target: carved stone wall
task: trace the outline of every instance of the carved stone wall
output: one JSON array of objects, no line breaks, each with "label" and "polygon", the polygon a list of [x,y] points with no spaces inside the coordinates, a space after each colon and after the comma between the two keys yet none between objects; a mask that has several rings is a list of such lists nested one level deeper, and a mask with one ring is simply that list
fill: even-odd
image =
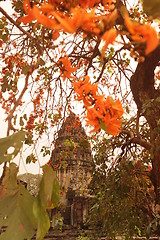
[{"label": "carved stone wall", "polygon": [[52,153],[51,162],[52,167],[56,170],[57,176],[61,186],[64,190],[66,192],[65,196],[65,200],[62,201],[66,203],[65,204],[64,223],[74,226],[74,227],[79,226],[83,227],[83,224],[88,213],[88,202],[89,198],[88,189],[88,185],[91,178],[90,170],[91,168],[91,148],[86,134],[84,128],[83,128],[79,119],[73,112],[70,115],[63,124],[58,134],[57,140],[55,144],[55,148]]}]

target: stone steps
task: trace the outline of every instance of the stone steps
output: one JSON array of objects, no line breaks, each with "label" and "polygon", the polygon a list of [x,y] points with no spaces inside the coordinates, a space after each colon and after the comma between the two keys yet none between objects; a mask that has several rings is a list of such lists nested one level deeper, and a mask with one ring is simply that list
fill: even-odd
[{"label": "stone steps", "polygon": [[[93,232],[90,230],[86,231],[74,229],[66,229],[62,231],[56,231],[52,229],[50,229],[48,233],[45,235],[44,240],[78,240],[78,235],[79,237],[82,233],[82,231],[86,233],[87,235],[87,231],[89,233]],[[133,240],[148,240],[145,237],[133,237]],[[110,238],[111,239],[107,239],[104,237],[97,239],[93,237],[93,239],[90,238],[90,240],[113,240]],[[160,240],[160,237],[150,237],[150,239],[149,240]],[[4,226],[1,230],[0,228],[0,234],[6,230],[6,229]],[[120,237],[117,237],[116,240],[121,240],[124,238]],[[36,236],[35,236],[30,240],[35,240],[36,238]]]}]

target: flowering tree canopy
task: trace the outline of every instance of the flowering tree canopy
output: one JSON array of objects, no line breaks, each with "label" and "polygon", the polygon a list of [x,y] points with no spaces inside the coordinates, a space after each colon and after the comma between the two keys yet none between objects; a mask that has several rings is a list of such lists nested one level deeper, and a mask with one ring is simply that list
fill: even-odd
[{"label": "flowering tree canopy", "polygon": [[[6,138],[1,139],[0,156],[0,163],[4,165],[4,169],[1,179],[0,195],[2,199],[0,206],[5,202],[7,195],[11,201],[14,194],[10,189],[18,192],[18,186],[16,182],[10,186],[12,179],[16,180],[17,170],[12,161],[21,149],[23,143],[33,147],[32,152],[26,159],[26,163],[36,162],[38,158],[37,149],[37,142],[47,136],[49,146],[43,146],[41,150],[44,157],[49,155],[57,135],[57,131],[66,115],[72,111],[77,112],[85,121],[86,126],[90,128],[89,133],[91,137],[104,131],[109,138],[113,136],[124,136],[126,142],[121,145],[122,150],[133,144],[140,146],[150,155],[152,169],[150,178],[153,184],[156,197],[155,203],[158,214],[160,210],[160,95],[159,87],[160,73],[158,68],[160,57],[159,30],[160,6],[159,0],[148,1],[150,0],[137,1],[131,6],[130,1],[122,0],[68,0],[64,1],[56,0],[41,1],[33,0],[11,0],[13,13],[11,17],[1,6],[0,32],[1,60],[0,93],[0,104],[6,115],[5,119],[8,125]],[[20,233],[16,239],[22,239],[34,235],[32,230],[38,227],[37,239],[42,239],[49,227],[48,218],[46,214],[46,209],[55,207],[58,202],[58,193],[47,187],[47,174],[56,188],[55,178],[49,166],[43,166],[44,176],[38,197],[34,200],[25,193],[30,204],[34,206],[32,228],[27,236],[26,231],[27,222],[17,222]],[[6,152],[11,146],[15,150],[10,154]],[[46,191],[49,195],[49,201],[44,198]],[[147,131],[143,132],[143,125],[147,126]],[[43,214],[46,221],[43,228]],[[10,236],[9,226],[6,236]],[[130,123],[136,122],[135,127]],[[10,168],[6,166],[10,161]],[[41,203],[43,207],[40,212]]]}]

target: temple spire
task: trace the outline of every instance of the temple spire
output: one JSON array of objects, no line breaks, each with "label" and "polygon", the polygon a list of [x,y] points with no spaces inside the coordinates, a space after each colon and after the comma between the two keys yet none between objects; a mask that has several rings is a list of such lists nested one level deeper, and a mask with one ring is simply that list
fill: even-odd
[{"label": "temple spire", "polygon": [[66,207],[64,219],[65,223],[75,226],[83,224],[83,222],[88,211],[88,184],[90,180],[91,176],[91,148],[89,143],[88,138],[78,116],[71,112],[62,125],[62,126],[58,133],[58,137],[55,143],[55,147],[52,153],[51,160],[51,164],[53,168],[56,171],[61,187],[67,192],[66,197]]}]

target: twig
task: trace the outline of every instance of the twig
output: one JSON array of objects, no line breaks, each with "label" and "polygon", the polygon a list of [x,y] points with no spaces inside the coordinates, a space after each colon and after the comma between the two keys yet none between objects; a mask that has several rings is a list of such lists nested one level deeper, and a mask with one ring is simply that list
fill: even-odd
[{"label": "twig", "polygon": [[20,103],[21,100],[23,96],[26,91],[27,90],[29,77],[38,66],[39,66],[40,56],[39,56],[36,64],[35,65],[31,65],[28,71],[25,79],[25,83],[24,87],[21,92],[18,98],[14,104],[13,108],[11,110],[6,119],[6,121],[8,121],[7,137],[9,134],[10,130],[16,131],[15,130],[15,128],[13,126],[11,120],[12,122],[13,115],[16,109]]},{"label": "twig", "polygon": [[29,38],[36,43],[39,49],[40,52],[42,48],[41,47],[39,43],[36,38],[35,38],[28,32],[23,29],[18,22],[17,22],[10,17],[3,8],[0,7],[0,12],[12,23],[22,32],[26,35],[27,35],[28,39]]}]

